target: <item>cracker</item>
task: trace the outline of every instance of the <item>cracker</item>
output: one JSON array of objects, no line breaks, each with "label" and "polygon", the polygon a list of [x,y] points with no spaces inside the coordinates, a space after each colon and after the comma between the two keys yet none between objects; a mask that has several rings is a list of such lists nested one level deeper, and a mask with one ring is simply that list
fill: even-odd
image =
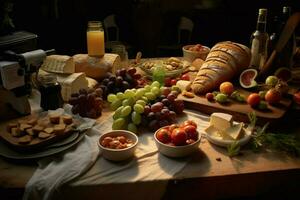
[{"label": "cracker", "polygon": [[28,135],[24,135],[26,136],[21,137],[18,139],[18,143],[23,144],[27,144],[31,142],[32,138],[32,137]]},{"label": "cracker", "polygon": [[50,114],[49,117],[51,123],[54,124],[59,124],[60,120],[60,116],[57,114]]},{"label": "cracker", "polygon": [[49,134],[50,134],[54,132],[54,129],[52,127],[48,127],[44,129],[44,133],[45,132]]},{"label": "cracker", "polygon": [[72,116],[68,115],[64,115],[62,118],[64,123],[68,125],[72,123],[73,121],[73,120]]},{"label": "cracker", "polygon": [[53,129],[54,129],[54,134],[57,135],[63,135],[64,133],[64,129],[65,131],[66,125],[64,124],[57,124],[59,125],[55,125]]},{"label": "cracker", "polygon": [[51,134],[47,133],[43,131],[38,134],[38,138],[43,139],[45,139],[51,136]]},{"label": "cracker", "polygon": [[12,132],[12,128],[15,128],[19,125],[16,123],[9,123],[7,126],[7,130],[10,134]]}]

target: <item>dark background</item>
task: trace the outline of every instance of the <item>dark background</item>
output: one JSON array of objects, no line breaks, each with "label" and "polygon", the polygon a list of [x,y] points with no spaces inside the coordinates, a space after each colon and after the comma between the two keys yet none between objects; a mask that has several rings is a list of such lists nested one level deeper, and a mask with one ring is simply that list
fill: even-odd
[{"label": "dark background", "polygon": [[268,25],[267,27],[269,34],[272,28],[272,20],[275,15],[279,15],[283,6],[288,5],[292,6],[292,12],[300,11],[300,0],[294,0],[285,1],[281,0],[169,0],[109,0],[105,1],[93,0],[11,0],[14,4],[13,12],[10,14],[13,20],[17,30],[24,30],[35,33],[39,36],[39,47],[43,49],[48,49],[55,48],[57,53],[70,55],[86,52],[86,34],[87,22],[90,20],[103,20],[108,14],[116,14],[117,18],[117,23],[120,28],[120,40],[129,44],[133,47],[129,51],[129,56],[133,57],[137,51],[142,51],[144,57],[166,56],[173,56],[168,54],[177,54],[181,53],[180,51],[174,52],[166,52],[162,53],[157,51],[157,47],[162,44],[175,44],[177,41],[177,27],[180,16],[186,16],[193,20],[195,26],[193,31],[191,44],[200,43],[207,46],[213,46],[217,41],[230,40],[242,43],[249,46],[249,40],[251,33],[255,30],[258,8],[268,8]]}]

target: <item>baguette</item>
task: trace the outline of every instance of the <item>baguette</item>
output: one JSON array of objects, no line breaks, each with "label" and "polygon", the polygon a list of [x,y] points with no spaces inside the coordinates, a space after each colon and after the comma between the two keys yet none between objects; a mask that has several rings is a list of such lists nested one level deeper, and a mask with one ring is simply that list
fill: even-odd
[{"label": "baguette", "polygon": [[251,53],[249,48],[241,44],[235,43],[230,41],[221,42],[216,44],[211,50],[208,55],[205,61],[199,70],[195,79],[192,84],[192,88],[195,94],[200,94],[198,95],[204,94],[218,87],[222,82],[227,81],[231,79],[236,75],[249,66],[250,61],[251,57]]}]

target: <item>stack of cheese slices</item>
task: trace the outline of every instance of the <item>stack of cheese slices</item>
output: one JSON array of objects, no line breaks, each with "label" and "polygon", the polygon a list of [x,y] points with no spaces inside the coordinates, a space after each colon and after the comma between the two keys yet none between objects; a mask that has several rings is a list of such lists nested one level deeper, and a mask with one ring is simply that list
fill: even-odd
[{"label": "stack of cheese slices", "polygon": [[239,74],[243,70],[249,66],[250,61],[251,57],[251,53],[249,48],[241,44],[228,41],[220,42],[215,45],[211,50],[208,55],[205,61],[199,70],[196,77],[193,82],[192,87],[195,94],[204,94],[218,87],[222,82],[231,80],[234,76]]}]

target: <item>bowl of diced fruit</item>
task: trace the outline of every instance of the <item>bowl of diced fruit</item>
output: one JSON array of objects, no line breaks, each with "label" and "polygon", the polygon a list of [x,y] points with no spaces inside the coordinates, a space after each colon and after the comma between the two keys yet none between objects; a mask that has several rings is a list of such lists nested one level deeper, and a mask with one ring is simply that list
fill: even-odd
[{"label": "bowl of diced fruit", "polygon": [[133,132],[124,130],[114,130],[109,132],[108,132],[101,135],[98,141],[98,145],[101,151],[102,151],[102,155],[105,159],[113,161],[119,161],[126,160],[134,156],[135,151],[137,147],[138,142],[138,138]]},{"label": "bowl of diced fruit", "polygon": [[175,158],[178,157],[182,157],[187,156],[193,153],[199,149],[199,145],[201,138],[201,134],[197,130],[197,125],[194,121],[190,120],[186,120],[186,121],[180,124],[174,124],[160,128],[154,133],[154,137],[156,145],[160,153],[166,156]]},{"label": "bowl of diced fruit", "polygon": [[199,59],[205,60],[207,56],[210,51],[210,48],[206,46],[204,46],[200,44],[195,44],[197,45],[186,45],[182,47],[183,54],[183,58],[188,61],[191,62],[192,62],[197,58],[201,58]]}]

